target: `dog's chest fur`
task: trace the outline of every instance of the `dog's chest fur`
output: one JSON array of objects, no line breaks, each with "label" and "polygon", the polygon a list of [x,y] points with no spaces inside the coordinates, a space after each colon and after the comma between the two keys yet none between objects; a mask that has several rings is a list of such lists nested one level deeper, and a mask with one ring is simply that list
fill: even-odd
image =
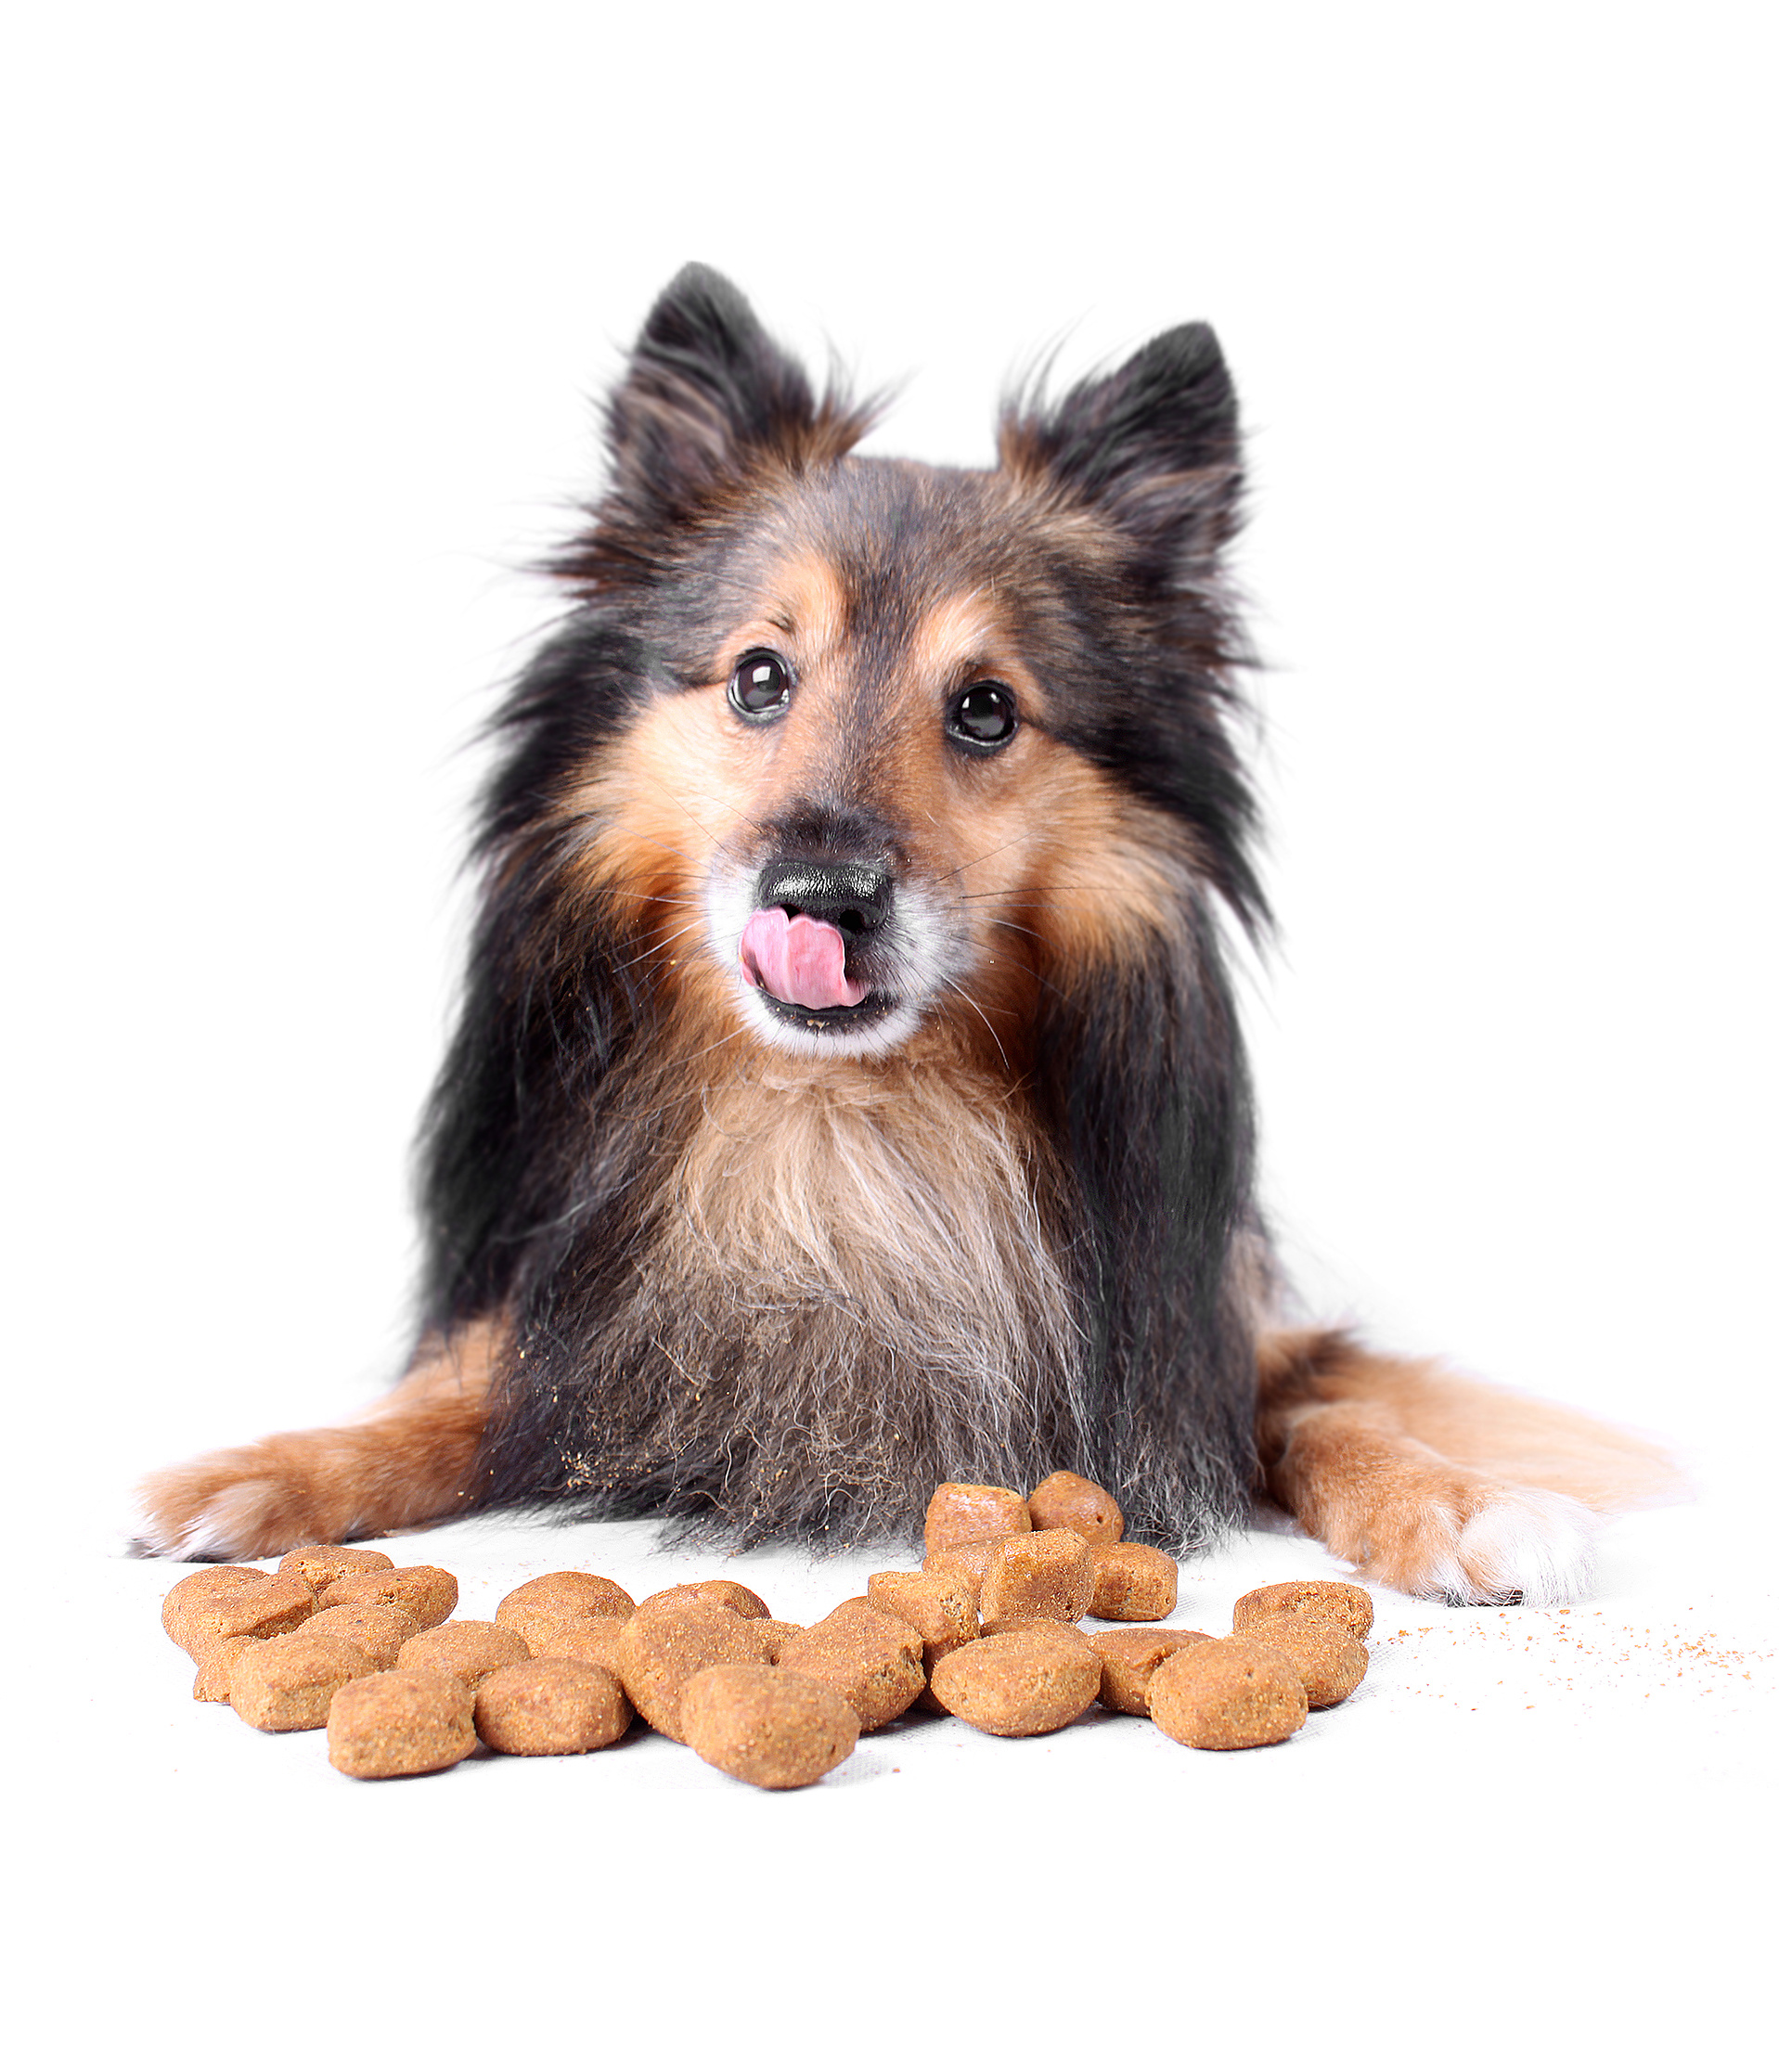
[{"label": "dog's chest fur", "polygon": [[[881,1504],[903,1509],[910,1460],[979,1461],[984,1472],[1053,1446],[1076,1419],[1081,1340],[1054,1223],[1061,1202],[1040,1144],[1004,1087],[936,1063],[921,1069],[820,1074],[758,1067],[711,1087],[680,1153],[664,1174],[628,1281],[597,1333],[590,1358],[623,1390],[577,1389],[608,1406],[597,1430],[571,1428],[561,1447],[564,1489],[596,1495],[633,1482],[638,1473],[684,1495],[719,1479],[731,1528],[776,1509],[788,1461],[830,1464],[854,1529]],[[819,1514],[823,1479],[818,1474],[809,1499]],[[613,1429],[612,1401],[632,1406]]]}]

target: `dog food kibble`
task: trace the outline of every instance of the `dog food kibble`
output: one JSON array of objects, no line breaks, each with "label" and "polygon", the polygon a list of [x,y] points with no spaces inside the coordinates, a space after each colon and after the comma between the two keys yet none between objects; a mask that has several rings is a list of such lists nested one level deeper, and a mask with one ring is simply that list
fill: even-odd
[{"label": "dog food kibble", "polygon": [[422,1629],[435,1626],[446,1619],[458,1602],[458,1579],[442,1568],[424,1564],[374,1571],[359,1571],[338,1578],[322,1592],[321,1606],[324,1610],[345,1604],[394,1604],[408,1612]]},{"label": "dog food kibble", "polygon": [[925,1688],[917,1694],[909,1709],[930,1714],[945,1714],[948,1710],[935,1694],[933,1686],[933,1679],[938,1664],[960,1648],[973,1643],[966,1641],[924,1642],[922,1652],[922,1667],[926,1681]]},{"label": "dog food kibble", "polygon": [[1309,1580],[1269,1585],[1246,1593],[1235,1603],[1232,1625],[1238,1634],[1261,1618],[1280,1615],[1301,1615],[1331,1620],[1345,1626],[1356,1640],[1363,1641],[1371,1629],[1374,1607],[1370,1594],[1359,1587],[1335,1581]]},{"label": "dog food kibble", "polygon": [[1093,1650],[1069,1630],[1044,1622],[968,1643],[947,1654],[934,1669],[934,1697],[944,1709],[984,1731],[1001,1736],[1021,1737],[1055,1731],[1077,1718],[1095,1701],[1101,1684],[1101,1662]]},{"label": "dog food kibble", "polygon": [[806,1630],[803,1626],[792,1622],[770,1618],[761,1618],[752,1622],[759,1634],[767,1640],[769,1647],[769,1661],[776,1664],[780,1651],[787,1641]]},{"label": "dog food kibble", "polygon": [[355,1643],[339,1636],[298,1631],[253,1642],[238,1654],[229,1667],[228,1701],[240,1718],[254,1728],[276,1732],[315,1730],[326,1725],[335,1695],[354,1679],[373,1674],[369,1657]]},{"label": "dog food kibble", "polygon": [[355,1641],[370,1658],[374,1669],[381,1671],[393,1668],[405,1643],[422,1629],[412,1613],[396,1604],[360,1603],[340,1605],[316,1613],[301,1630],[333,1634]]},{"label": "dog food kibble", "polygon": [[621,1737],[632,1722],[632,1709],[618,1679],[606,1668],[563,1658],[509,1664],[490,1673],[476,1691],[474,1722],[481,1739],[498,1753],[512,1755],[572,1755],[606,1747]]},{"label": "dog food kibble", "polygon": [[[980,1623],[976,1611],[980,1585],[966,1570],[946,1567],[947,1554],[933,1556],[933,1565],[917,1572],[883,1572],[869,1578],[868,1600],[916,1629],[922,1641],[922,1668],[927,1683],[913,1698],[911,1709],[940,1714],[945,1709],[933,1695],[931,1684],[935,1667],[946,1655],[980,1636]],[[1000,1542],[987,1542],[991,1549]]]},{"label": "dog food kibble", "polygon": [[629,1593],[611,1579],[580,1571],[561,1571],[535,1577],[506,1594],[496,1610],[495,1622],[522,1635],[535,1659],[558,1655],[557,1640],[569,1627],[601,1618],[627,1619],[637,1608]]},{"label": "dog food kibble", "polygon": [[922,1561],[922,1572],[955,1576],[968,1581],[979,1595],[987,1566],[1008,1536],[998,1538],[955,1545],[928,1551]]},{"label": "dog food kibble", "polygon": [[396,1666],[405,1668],[436,1668],[456,1676],[473,1691],[497,1668],[530,1660],[530,1650],[522,1635],[509,1627],[476,1620],[452,1620],[415,1634],[400,1650]]},{"label": "dog food kibble", "polygon": [[978,1592],[967,1578],[949,1574],[923,1572],[882,1572],[868,1578],[868,1601],[913,1628],[926,1645],[945,1641],[959,1643],[979,1637]]},{"label": "dog food kibble", "polygon": [[1105,1619],[1141,1621],[1165,1617],[1175,1609],[1178,1599],[1178,1564],[1162,1550],[1136,1543],[1121,1542],[1091,1550],[1092,1582],[1089,1615]]},{"label": "dog food kibble", "polygon": [[161,1623],[166,1635],[189,1654],[196,1630],[189,1623],[198,1606],[214,1595],[225,1594],[243,1584],[265,1581],[265,1572],[238,1564],[204,1567],[186,1576],[174,1584],[162,1598]]},{"label": "dog food kibble", "polygon": [[1026,1502],[1017,1492],[1001,1486],[944,1483],[938,1486],[926,1510],[924,1533],[925,1548],[929,1552],[943,1548],[1030,1531],[1032,1522]]},{"label": "dog food kibble", "polygon": [[646,1605],[658,1606],[697,1602],[715,1602],[726,1605],[744,1618],[758,1619],[769,1616],[769,1611],[763,1600],[745,1587],[726,1578],[699,1583],[671,1586],[642,1601]]},{"label": "dog food kibble", "polygon": [[617,1658],[617,1641],[627,1620],[611,1615],[575,1620],[551,1629],[534,1652],[534,1658],[579,1662],[599,1667],[621,1678]]},{"label": "dog food kibble", "polygon": [[389,1554],[376,1551],[332,1545],[316,1545],[295,1549],[284,1555],[278,1565],[279,1573],[293,1571],[301,1575],[317,1595],[343,1576],[363,1571],[391,1569],[395,1565]]},{"label": "dog food kibble", "polygon": [[684,1683],[702,1669],[728,1663],[766,1663],[771,1652],[770,1637],[757,1632],[758,1622],[744,1619],[727,1605],[707,1602],[639,1608],[625,1626],[617,1642],[619,1672],[626,1694],[647,1723],[674,1741],[684,1741],[677,1712]]},{"label": "dog food kibble", "polygon": [[683,1697],[682,1715],[689,1744],[704,1761],[743,1782],[769,1789],[795,1788],[812,1783],[852,1754],[860,1730],[859,1717],[845,1698],[827,1681],[770,1666],[731,1665],[704,1669],[688,1682]]},{"label": "dog food kibble", "polygon": [[197,1669],[192,1694],[195,1701],[226,1703],[229,1698],[229,1675],[233,1662],[244,1648],[259,1644],[248,1636],[236,1636],[213,1641],[196,1656]]},{"label": "dog food kibble", "polygon": [[495,1623],[512,1628],[522,1635],[535,1656],[541,1653],[538,1643],[553,1627],[585,1618],[612,1616],[627,1619],[638,1607],[628,1592],[611,1579],[582,1571],[560,1571],[535,1577],[507,1593],[496,1608]]},{"label": "dog food kibble", "polygon": [[[928,1506],[922,1566],[871,1574],[866,1589],[808,1627],[774,1618],[757,1593],[728,1577],[669,1587],[636,1602],[617,1582],[577,1569],[543,1574],[506,1593],[491,1619],[454,1619],[458,1581],[437,1566],[399,1567],[377,1550],[319,1545],[293,1549],[272,1574],[249,1565],[206,1568],[180,1578],[162,1600],[162,1627],[196,1661],[195,1700],[230,1703],[244,1720],[271,1732],[327,1727],[329,1761],[354,1778],[418,1775],[452,1767],[483,1741],[499,1755],[566,1755],[606,1747],[624,1735],[636,1716],[736,1779],[774,1791],[809,1785],[848,1758],[857,1740],[916,1706],[1008,1738],[1049,1734],[1081,1718],[1097,1702],[1111,1713],[1151,1718],[1165,1735],[1196,1749],[1236,1750],[1286,1740],[1314,1709],[1341,1704],[1365,1677],[1372,1599],[1355,1585],[1318,1580],[1266,1585],[1237,1602],[1230,1638],[1153,1624],[1177,1605],[1178,1564],[1161,1549],[1123,1540],[1123,1513],[1112,1495],[1076,1473],[1057,1471],[1025,1498],[1000,1486],[941,1484]],[[1077,1623],[1086,1614],[1123,1625],[1087,1635]]]},{"label": "dog food kibble", "polygon": [[217,1640],[240,1636],[263,1640],[289,1632],[311,1618],[316,1607],[314,1592],[299,1575],[270,1575],[250,1570],[250,1578],[190,1596],[179,1605],[167,1630],[195,1658]]},{"label": "dog food kibble", "polygon": [[986,1566],[983,1580],[979,1609],[983,1632],[989,1635],[1018,1620],[1047,1619],[1071,1624],[1087,1613],[1092,1595],[1092,1561],[1088,1543],[1073,1529],[1052,1529],[1007,1538]]},{"label": "dog food kibble", "polygon": [[831,1684],[856,1711],[863,1731],[873,1731],[904,1713],[925,1686],[923,1646],[920,1634],[904,1620],[880,1609],[867,1599],[853,1599],[787,1642],[778,1651],[778,1667]]},{"label": "dog food kibble", "polygon": [[333,1767],[355,1778],[376,1779],[424,1774],[450,1768],[473,1752],[476,1743],[472,1693],[458,1679],[437,1669],[395,1669],[356,1679],[336,1694],[327,1720],[329,1758]]},{"label": "dog food kibble", "polygon": [[1304,1724],[1308,1710],[1303,1685],[1290,1658],[1279,1650],[1239,1635],[1231,1639],[1204,1641],[1175,1650],[1151,1674],[1147,1693],[1151,1718],[1173,1740],[1198,1749],[1231,1750],[1283,1742]]},{"label": "dog food kibble", "polygon": [[1285,1614],[1260,1619],[1241,1629],[1240,1638],[1273,1646],[1290,1658],[1303,1684],[1308,1705],[1320,1710],[1343,1702],[1365,1677],[1369,1662],[1367,1651],[1347,1627],[1324,1618]]},{"label": "dog food kibble", "polygon": [[1185,1629],[1150,1628],[1095,1632],[1085,1637],[1102,1661],[1101,1704],[1108,1709],[1148,1718],[1148,1685],[1156,1667],[1179,1648],[1212,1638],[1205,1633]]},{"label": "dog food kibble", "polygon": [[1074,1529],[1091,1546],[1107,1546],[1121,1539],[1125,1524],[1121,1508],[1107,1491],[1076,1474],[1061,1470],[1046,1478],[1031,1493],[1027,1501],[1033,1530]]}]

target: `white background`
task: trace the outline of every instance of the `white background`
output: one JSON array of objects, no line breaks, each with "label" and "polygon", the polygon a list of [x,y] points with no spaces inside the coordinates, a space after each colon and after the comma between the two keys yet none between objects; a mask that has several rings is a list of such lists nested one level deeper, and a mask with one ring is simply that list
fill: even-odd
[{"label": "white background", "polygon": [[[1256,684],[1280,944],[1252,986],[1270,1197],[1290,1258],[1320,1304],[1399,1344],[1666,1434],[1693,1459],[1708,1503],[1644,1546],[1659,1567],[1760,1502],[1773,1430],[1771,1287],[1774,367],[1771,55],[1759,7],[1546,5],[1528,7],[1130,6],[1079,15],[951,5],[856,14],[787,5],[658,12],[561,5],[58,7],[11,38],[0,116],[8,208],[6,433],[10,1340],[32,1559],[65,1545],[109,1562],[127,1484],[143,1468],[365,1401],[400,1363],[412,1255],[404,1164],[453,989],[476,727],[554,606],[525,571],[598,477],[592,406],[655,291],[690,256],[724,267],[791,343],[908,388],[874,448],[985,462],[1001,381],[1055,341],[1073,375],[1189,316],[1217,324],[1250,423],[1254,517],[1238,561],[1270,671]],[[1261,1842],[1282,1912],[1255,1936],[1362,1934],[1400,1975],[1417,1950],[1549,1959],[1553,1942],[1637,1877],[1528,1814],[1478,1882],[1452,1884],[1440,1822],[1497,1832],[1484,1784],[1458,1760],[1399,1868],[1356,1922],[1341,1885],[1365,1826],[1307,1898],[1280,1836]],[[896,1935],[967,1928],[992,1895],[1026,1893],[1030,1808],[1011,1797],[964,1872],[904,1871]],[[1187,1830],[1130,1882],[1192,1944],[1229,1918]],[[898,1972],[898,2062],[948,2058],[928,2027],[956,1942]],[[751,1798],[727,1820],[743,1913],[748,1849],[817,1829]],[[151,1904],[155,1883],[125,1812],[89,1861]],[[800,1888],[857,1901],[852,1832],[799,1863]],[[1025,1954],[1047,1990],[1102,1998],[1119,1980],[1055,1967],[1048,1919]],[[226,1874],[235,1911],[264,1922],[267,1889],[247,1843]],[[571,1967],[528,2010],[540,2036],[601,1974]],[[759,2019],[806,1969],[793,1934],[748,2005]],[[1211,1988],[1163,1965],[1138,1983],[1190,2010]],[[1623,1927],[1605,1938],[1630,1980],[1657,1962]],[[917,1858],[936,1833],[919,1803],[890,1817]],[[1273,2007],[1282,1972],[1213,1967]],[[599,1930],[632,1967],[646,1938],[629,1921]],[[194,1707],[142,1771],[163,1782]],[[1535,1887],[1537,1951],[1513,1929]]]}]

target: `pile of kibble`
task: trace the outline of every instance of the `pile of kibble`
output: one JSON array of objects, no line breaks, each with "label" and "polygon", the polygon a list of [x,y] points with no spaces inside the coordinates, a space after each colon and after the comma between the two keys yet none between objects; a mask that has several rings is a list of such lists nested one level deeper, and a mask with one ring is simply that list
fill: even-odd
[{"label": "pile of kibble", "polygon": [[[483,1744],[499,1753],[567,1755],[606,1748],[627,1731],[635,1716],[735,1778],[774,1789],[809,1784],[847,1758],[857,1739],[914,1708],[951,1715],[991,1735],[1024,1736],[1057,1731],[1097,1705],[1150,1718],[1177,1743],[1222,1751],[1283,1741],[1317,1708],[1340,1703],[1364,1677],[1373,1603],[1365,1590],[1336,1582],[1271,1584],[1238,1601],[1229,1638],[1158,1625],[1177,1605],[1178,1565],[1163,1550],[1125,1541],[1120,1508],[1103,1488],[1063,1471],[1025,1497],[1001,1486],[943,1484],[927,1508],[923,1567],[872,1575],[866,1590],[808,1627],[774,1619],[756,1594],[733,1580],[676,1586],[637,1602],[614,1581],[576,1570],[539,1576],[504,1597],[491,1621],[452,1619],[458,1585],[438,1566],[399,1567],[378,1551],[321,1545],[287,1553],[277,1571],[222,1565],[186,1576],[164,1598],[162,1626],[197,1663],[194,1698],[229,1703],[247,1722],[268,1732],[324,1729],[332,1765],[353,1778],[392,1778],[448,1769]],[[1128,1623],[1120,1630],[1083,1632],[1083,1616]]]}]

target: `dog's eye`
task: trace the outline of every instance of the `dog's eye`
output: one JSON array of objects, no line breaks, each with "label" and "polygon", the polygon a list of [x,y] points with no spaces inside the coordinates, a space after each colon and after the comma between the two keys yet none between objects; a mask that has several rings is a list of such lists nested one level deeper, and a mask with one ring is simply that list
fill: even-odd
[{"label": "dog's eye", "polygon": [[947,731],[963,746],[974,750],[999,748],[1012,738],[1017,727],[1017,710],[1012,691],[997,683],[980,683],[968,688],[954,701],[948,715]]},{"label": "dog's eye", "polygon": [[773,716],[788,703],[792,682],[790,667],[783,658],[768,650],[754,650],[742,657],[730,679],[728,693],[730,704],[747,718],[759,719]]}]

